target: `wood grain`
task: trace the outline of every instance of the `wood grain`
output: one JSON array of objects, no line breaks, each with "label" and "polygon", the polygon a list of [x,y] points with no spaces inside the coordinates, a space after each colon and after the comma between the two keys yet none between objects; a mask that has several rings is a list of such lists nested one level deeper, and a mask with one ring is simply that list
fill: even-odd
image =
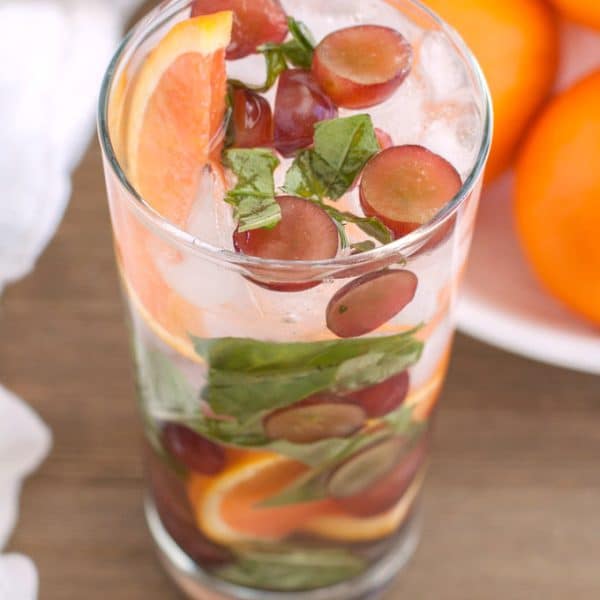
[{"label": "wood grain", "polygon": [[[41,600],[164,600],[181,598],[156,561],[143,520],[141,506],[143,488],[139,453],[140,431],[136,413],[128,348],[111,247],[111,238],[98,146],[94,142],[76,174],[72,202],[61,229],[33,275],[6,292],[0,316],[0,380],[32,404],[54,430],[54,448],[47,462],[25,486],[21,519],[9,548],[31,555],[41,570]],[[594,599],[600,596],[600,467],[600,379],[530,362],[459,336],[440,412],[433,463],[426,490],[424,538],[418,552],[389,595],[389,599],[448,600]]]}]

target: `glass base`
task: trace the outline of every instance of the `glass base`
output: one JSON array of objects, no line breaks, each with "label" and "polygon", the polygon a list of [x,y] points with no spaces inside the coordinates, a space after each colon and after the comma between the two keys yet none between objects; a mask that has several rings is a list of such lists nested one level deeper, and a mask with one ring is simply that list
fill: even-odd
[{"label": "glass base", "polygon": [[395,544],[386,555],[361,576],[343,583],[315,590],[298,592],[274,592],[243,587],[218,579],[202,569],[188,557],[165,530],[152,500],[147,498],[145,504],[146,519],[161,560],[166,570],[179,587],[192,600],[378,600],[382,598],[390,584],[414,554],[420,538],[420,518],[418,507],[413,508],[409,517],[403,527]]}]

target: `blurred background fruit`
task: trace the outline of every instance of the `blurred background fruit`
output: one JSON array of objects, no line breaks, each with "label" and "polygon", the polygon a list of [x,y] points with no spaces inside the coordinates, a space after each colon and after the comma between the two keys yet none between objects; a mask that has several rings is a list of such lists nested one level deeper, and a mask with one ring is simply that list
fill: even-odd
[{"label": "blurred background fruit", "polygon": [[460,32],[477,56],[490,85],[496,112],[494,142],[459,313],[459,324],[465,332],[502,348],[554,364],[599,373],[600,338],[597,327],[600,322],[600,257],[597,239],[600,233],[600,114],[600,3],[596,0],[509,0],[501,3],[490,0],[425,0]]},{"label": "blurred background fruit", "polygon": [[600,28],[600,2],[597,0],[551,0],[551,2],[563,16],[581,24],[593,27]]},{"label": "blurred background fruit", "polygon": [[600,182],[600,70],[555,98],[539,116],[521,149],[516,171],[515,200],[515,214],[518,234],[527,258],[539,278],[549,291],[578,313],[600,324]]},{"label": "blurred background fruit", "polygon": [[488,181],[494,178],[510,165],[517,146],[528,124],[548,95],[554,83],[558,61],[558,32],[556,15],[548,3],[542,0],[425,0],[427,4],[453,26],[463,37],[478,59],[488,80],[494,104],[495,118],[494,140],[487,170]]}]

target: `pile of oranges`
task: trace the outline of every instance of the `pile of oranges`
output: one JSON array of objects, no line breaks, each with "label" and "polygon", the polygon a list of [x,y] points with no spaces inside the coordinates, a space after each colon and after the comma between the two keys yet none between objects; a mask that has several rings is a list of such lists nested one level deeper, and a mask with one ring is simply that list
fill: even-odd
[{"label": "pile of oranges", "polygon": [[[526,259],[546,290],[575,312],[596,324],[600,324],[600,69],[586,75],[564,91],[556,92],[557,77],[561,58],[560,32],[568,20],[600,32],[600,0],[432,0],[424,1],[460,32],[478,59],[489,83],[495,110],[495,135],[487,172],[487,182],[513,166],[516,172],[513,206],[516,230]],[[596,48],[596,64],[600,65],[600,43]],[[591,57],[582,53],[581,63],[589,62]]]}]

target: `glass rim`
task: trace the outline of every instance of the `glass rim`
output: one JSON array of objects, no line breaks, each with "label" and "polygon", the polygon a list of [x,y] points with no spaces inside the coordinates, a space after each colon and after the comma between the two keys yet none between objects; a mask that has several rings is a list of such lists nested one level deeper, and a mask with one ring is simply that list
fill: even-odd
[{"label": "glass rim", "polygon": [[121,166],[113,145],[108,124],[108,114],[113,86],[122,59],[133,44],[142,41],[135,38],[139,35],[144,36],[150,26],[158,28],[188,4],[192,0],[169,0],[159,4],[131,28],[120,43],[111,60],[103,78],[99,96],[97,122],[100,145],[105,161],[127,193],[127,201],[156,229],[175,245],[197,254],[240,267],[266,267],[273,270],[308,269],[322,270],[344,268],[375,263],[396,255],[403,255],[406,249],[419,248],[428,241],[431,235],[455,214],[480,180],[490,151],[493,129],[493,110],[490,92],[479,63],[460,35],[438,15],[419,0],[400,0],[415,8],[433,21],[457,49],[472,78],[472,86],[480,92],[484,111],[481,141],[476,160],[458,192],[433,218],[410,233],[392,242],[361,253],[320,260],[290,260],[266,259],[247,255],[211,244],[177,226],[154,209],[134,188]]}]

